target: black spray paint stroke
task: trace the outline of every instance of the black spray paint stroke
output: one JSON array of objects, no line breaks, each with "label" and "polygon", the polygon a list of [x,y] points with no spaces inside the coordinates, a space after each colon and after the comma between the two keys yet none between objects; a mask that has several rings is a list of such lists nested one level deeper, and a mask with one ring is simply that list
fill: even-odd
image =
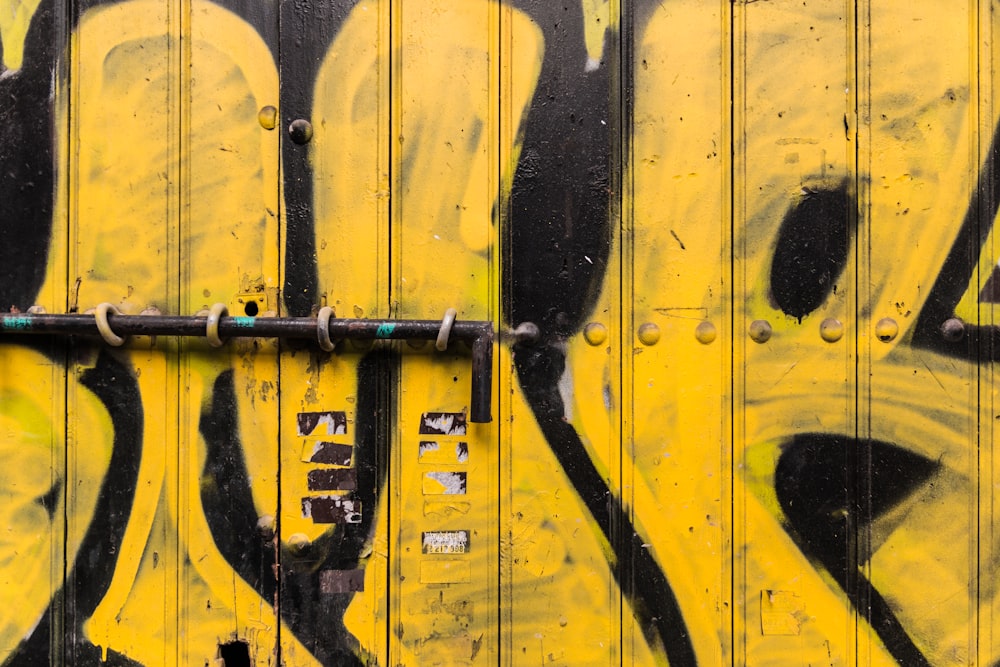
[{"label": "black spray paint stroke", "polygon": [[862,617],[866,618],[894,659],[904,667],[920,667],[930,665],[910,637],[887,601],[860,570],[871,556],[861,538],[875,521],[921,487],[940,470],[940,464],[890,443],[824,433],[804,433],[793,436],[783,448],[775,469],[775,492],[784,516],[786,530],[804,554],[827,570]]},{"label": "black spray paint stroke", "polygon": [[787,315],[797,318],[799,322],[826,301],[833,291],[847,264],[851,240],[856,236],[855,202],[845,182],[837,188],[805,191],[788,209],[778,230],[769,275],[769,297],[773,305]]},{"label": "black spray paint stroke", "polygon": [[0,228],[0,312],[7,312],[14,308],[23,311],[32,305],[45,277],[53,222],[54,192],[53,110],[50,95],[57,51],[61,42],[56,36],[57,23],[53,0],[44,0],[37,9],[26,36],[21,70],[15,73],[5,71],[0,79]]},{"label": "black spray paint stroke", "polygon": [[[526,121],[521,155],[512,186],[509,217],[503,237],[504,277],[503,309],[506,321],[515,324],[529,320],[539,327],[544,342],[535,347],[514,346],[514,359],[520,386],[553,453],[613,549],[618,565],[610,568],[651,644],[658,635],[672,667],[696,665],[695,653],[675,595],[665,575],[634,528],[624,507],[596,470],[578,434],[567,421],[557,385],[565,367],[565,356],[555,345],[579,329],[599,297],[611,249],[611,206],[612,130],[610,68],[603,59],[597,68],[588,72],[581,3],[522,0],[510,4],[529,15],[542,30],[546,48],[541,73]],[[622,91],[628,119],[631,88]],[[647,11],[636,18],[645,22],[651,12]],[[631,138],[627,130],[623,139],[626,147]]]},{"label": "black spray paint stroke", "polygon": [[[101,663],[101,649],[87,641],[82,625],[90,618],[109,588],[117,566],[117,560],[134,501],[142,449],[143,413],[137,382],[130,369],[106,352],[102,351],[94,368],[83,373],[80,382],[100,399],[110,415],[114,430],[113,447],[106,475],[102,484],[92,518],[64,587],[54,597],[39,624],[4,664],[11,667],[34,667],[38,665],[62,663],[85,666],[102,664],[131,667],[139,664],[113,651],[108,651],[108,663]],[[51,635],[53,622],[62,629],[63,641],[57,643],[63,652],[62,659],[51,653],[54,647]],[[80,440],[76,444],[85,448],[88,442]],[[92,435],[80,433],[82,438]]]},{"label": "black spray paint stroke", "polygon": [[319,68],[331,44],[356,3],[356,0],[299,0],[280,3],[280,33],[279,72],[282,125],[277,129],[284,133],[281,148],[283,167],[285,204],[286,260],[283,296],[291,316],[309,316],[319,301],[313,194],[313,170],[309,155],[309,143],[298,145],[289,139],[287,129],[293,120],[304,119],[319,122],[311,117],[313,108],[315,79]]},{"label": "black spray paint stroke", "polygon": [[571,336],[598,300],[611,248],[610,191],[611,146],[610,69],[603,60],[595,70],[586,72],[587,58],[581,2],[573,0],[522,0],[509,3],[529,16],[543,32],[545,50],[539,79],[524,126],[524,139],[510,194],[509,217],[502,240],[506,286],[502,296],[505,320],[510,323],[533,322],[546,338]]},{"label": "black spray paint stroke", "polygon": [[921,311],[914,328],[913,346],[961,358],[977,363],[979,361],[981,337],[989,347],[984,351],[987,361],[995,361],[995,352],[1000,346],[1000,327],[981,325],[977,322],[967,322],[963,341],[948,342],[941,334],[940,327],[947,319],[954,317],[955,310],[975,274],[980,254],[1000,209],[1000,121],[993,134],[990,147],[981,168],[976,189],[973,193],[956,239],[940,271],[928,298]]},{"label": "black spray paint stroke", "polygon": [[[658,636],[672,667],[689,667],[697,664],[693,646],[676,597],[664,573],[635,529],[620,499],[610,492],[607,484],[595,468],[578,434],[565,418],[565,410],[558,388],[558,383],[565,369],[565,355],[553,346],[530,347],[517,345],[514,349],[514,363],[524,395],[548,443],[564,471],[614,551],[619,565],[611,569],[624,595],[628,599],[648,641],[653,645]],[[623,542],[616,539],[614,526],[625,536]]]},{"label": "black spray paint stroke", "polygon": [[[237,574],[266,600],[278,600],[279,616],[320,663],[332,667],[364,664],[357,656],[361,647],[343,625],[343,617],[354,593],[322,594],[320,580],[323,570],[354,570],[364,565],[363,554],[373,531],[379,493],[387,479],[392,418],[391,396],[398,360],[385,350],[367,354],[359,364],[354,461],[358,488],[352,495],[362,506],[362,523],[333,526],[302,552],[295,552],[280,542],[277,555],[271,537],[260,538],[249,477],[238,432],[236,399],[232,371],[221,373],[215,384],[211,409],[202,417],[201,430],[206,440],[207,452],[201,487],[204,514],[218,549]],[[280,580],[274,577],[277,563]]]}]

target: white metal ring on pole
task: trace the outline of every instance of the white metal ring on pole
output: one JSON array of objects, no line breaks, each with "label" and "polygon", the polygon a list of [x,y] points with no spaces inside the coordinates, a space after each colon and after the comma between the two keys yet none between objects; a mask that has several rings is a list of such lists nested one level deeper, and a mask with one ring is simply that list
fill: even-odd
[{"label": "white metal ring on pole", "polygon": [[219,322],[222,317],[228,315],[228,309],[224,303],[219,302],[214,304],[211,308],[208,315],[206,323],[206,337],[210,345],[217,348],[223,346],[225,342],[219,335]]},{"label": "white metal ring on pole", "polygon": [[329,322],[334,313],[333,309],[328,306],[321,308],[317,316],[317,337],[318,343],[321,349],[328,352],[333,351],[335,347],[335,343],[331,339],[329,331]]},{"label": "white metal ring on pole", "polygon": [[104,341],[110,345],[116,347],[122,346],[126,341],[126,337],[119,336],[112,331],[108,319],[108,315],[109,311],[115,315],[120,314],[119,310],[111,303],[104,302],[98,305],[95,310],[95,320],[100,334]]},{"label": "white metal ring on pole", "polygon": [[452,328],[456,319],[457,313],[456,309],[452,308],[448,308],[443,318],[435,344],[437,350],[442,351],[446,351]]}]

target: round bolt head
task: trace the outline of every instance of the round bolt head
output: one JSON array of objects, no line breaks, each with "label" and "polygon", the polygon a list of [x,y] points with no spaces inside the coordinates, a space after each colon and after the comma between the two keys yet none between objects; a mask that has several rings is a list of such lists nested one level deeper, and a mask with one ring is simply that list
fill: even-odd
[{"label": "round bolt head", "polygon": [[275,521],[273,516],[269,515],[264,515],[258,518],[257,529],[261,537],[265,540],[269,540],[273,539],[275,530]]},{"label": "round bolt head", "polygon": [[940,330],[944,339],[950,342],[958,342],[964,337],[965,329],[964,323],[959,318],[950,318],[941,325]]},{"label": "round bolt head", "polygon": [[304,119],[297,119],[292,121],[289,127],[289,133],[290,137],[294,143],[301,145],[308,143],[311,139],[313,135],[313,128],[310,122]]},{"label": "round bolt head", "polygon": [[876,323],[875,332],[878,339],[883,342],[886,343],[890,342],[896,338],[899,332],[899,326],[895,320],[887,317],[880,320]]},{"label": "round bolt head", "polygon": [[772,327],[767,320],[755,320],[750,323],[748,330],[750,336],[752,340],[758,343],[765,343],[771,338],[773,331]]},{"label": "round bolt head", "polygon": [[820,334],[824,341],[832,343],[840,340],[844,333],[844,326],[840,321],[834,318],[827,318],[820,324]]},{"label": "round bolt head", "polygon": [[584,329],[583,334],[587,343],[593,346],[599,346],[607,340],[608,332],[607,328],[603,324],[596,322],[590,322]]},{"label": "round bolt head", "polygon": [[696,327],[695,334],[696,339],[701,343],[707,345],[713,342],[717,336],[717,331],[715,325],[708,321],[703,321]]},{"label": "round bolt head", "polygon": [[660,340],[660,329],[656,324],[647,322],[638,327],[637,336],[642,344],[649,346],[654,345]]},{"label": "round bolt head", "polygon": [[292,552],[297,554],[301,554],[308,550],[311,545],[311,541],[308,536],[302,533],[295,533],[290,535],[287,541],[287,545]]},{"label": "round bolt head", "polygon": [[541,334],[539,327],[534,322],[522,322],[510,332],[516,343],[530,345],[539,341]]},{"label": "round bolt head", "polygon": [[261,108],[258,114],[258,120],[262,128],[269,130],[273,130],[276,126],[277,120],[277,110],[275,106],[268,105]]}]

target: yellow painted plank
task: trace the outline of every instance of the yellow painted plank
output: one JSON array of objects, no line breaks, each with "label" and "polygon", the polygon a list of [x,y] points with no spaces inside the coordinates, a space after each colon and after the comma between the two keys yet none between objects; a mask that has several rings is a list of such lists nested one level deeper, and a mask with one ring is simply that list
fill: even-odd
[{"label": "yellow painted plank", "polygon": [[[734,27],[734,285],[734,380],[740,402],[733,406],[738,438],[734,440],[734,524],[738,526],[734,594],[737,610],[735,632],[741,644],[735,659],[750,665],[789,661],[855,664],[855,611],[820,558],[849,552],[848,519],[850,472],[834,465],[851,457],[844,451],[855,431],[855,245],[852,240],[856,170],[855,118],[852,105],[855,82],[853,5],[820,2],[803,7],[787,3],[747,3],[736,8]],[[795,468],[814,459],[813,448],[841,454],[829,468]],[[816,500],[829,504],[829,515],[808,521],[797,517],[809,515]],[[786,623],[775,623],[774,600],[789,600]],[[825,446],[827,433],[844,437],[845,447]],[[808,475],[829,474],[829,486]],[[805,553],[825,538],[821,553]]]}]

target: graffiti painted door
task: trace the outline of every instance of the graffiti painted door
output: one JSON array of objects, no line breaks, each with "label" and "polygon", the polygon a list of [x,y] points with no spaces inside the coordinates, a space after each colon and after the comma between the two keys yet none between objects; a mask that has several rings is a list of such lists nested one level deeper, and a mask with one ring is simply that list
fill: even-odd
[{"label": "graffiti painted door", "polygon": [[[236,0],[0,1],[0,390],[3,604],[0,652],[4,665],[522,665],[989,665],[997,663],[994,522],[998,259],[997,23],[992,2],[784,1],[396,0],[249,3]],[[490,422],[474,422],[470,408],[471,351],[459,341],[388,341],[403,320],[445,320],[451,308],[459,321],[491,322],[497,332]],[[375,340],[301,341],[253,335],[267,318],[385,320]],[[117,336],[116,315],[195,316],[208,334],[219,318],[246,336]],[[30,335],[46,313],[69,313],[110,323],[101,336]]]}]

